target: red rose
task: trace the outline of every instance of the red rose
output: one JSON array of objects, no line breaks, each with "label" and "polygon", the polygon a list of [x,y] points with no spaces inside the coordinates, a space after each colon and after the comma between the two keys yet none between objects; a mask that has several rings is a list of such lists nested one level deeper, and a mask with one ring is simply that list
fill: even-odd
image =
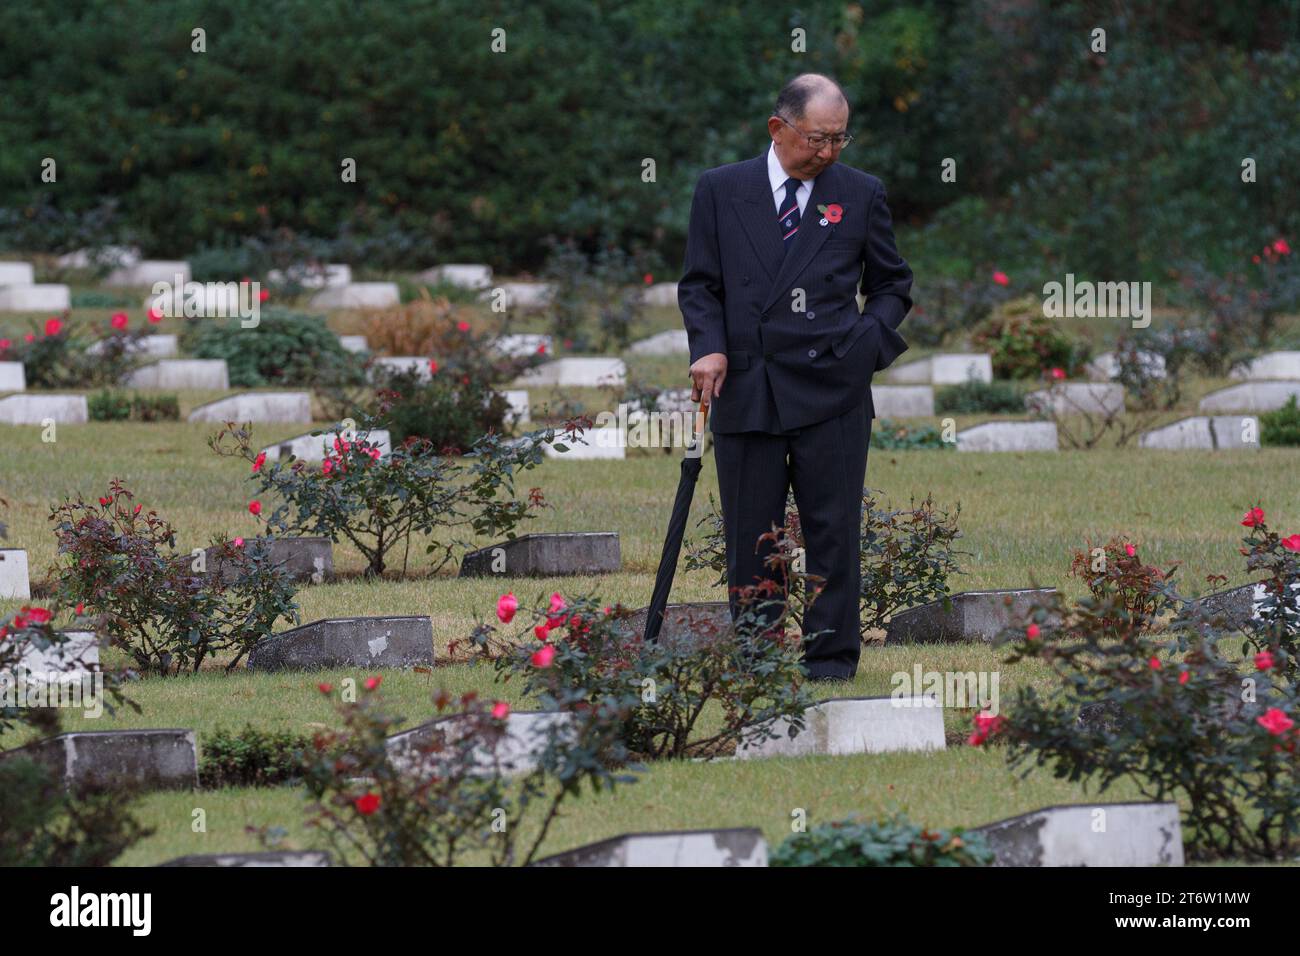
[{"label": "red rose", "polygon": [[124,313],[115,313],[111,318],[111,324],[113,328],[121,330],[126,328],[128,324],[128,316]]},{"label": "red rose", "polygon": [[995,271],[992,275],[992,280],[997,284],[1003,286],[1009,285],[1009,278],[1006,273],[999,271]]},{"label": "red rose", "polygon": [[554,646],[547,644],[531,655],[530,662],[533,666],[544,669],[550,667],[556,652]]},{"label": "red rose", "polygon": [[255,459],[252,466],[252,472],[258,472],[266,460],[266,456],[265,452],[260,452]]},{"label": "red rose", "polygon": [[164,316],[157,308],[150,308],[147,313],[147,318],[150,323],[156,324],[161,322]]},{"label": "red rose", "polygon": [[255,500],[249,503],[248,508],[249,512],[255,516],[260,515],[262,508],[261,501]]},{"label": "red rose", "polygon": [[59,334],[62,329],[62,322],[57,318],[52,317],[46,321],[44,328],[46,336],[55,336]]},{"label": "red rose", "polygon": [[1257,507],[1254,507],[1246,512],[1241,523],[1245,527],[1255,527],[1264,523],[1265,518],[1265,514],[1263,510]]},{"label": "red rose", "polygon": [[372,815],[379,807],[381,803],[381,798],[379,794],[369,793],[355,799],[354,804],[358,813],[367,816]]}]

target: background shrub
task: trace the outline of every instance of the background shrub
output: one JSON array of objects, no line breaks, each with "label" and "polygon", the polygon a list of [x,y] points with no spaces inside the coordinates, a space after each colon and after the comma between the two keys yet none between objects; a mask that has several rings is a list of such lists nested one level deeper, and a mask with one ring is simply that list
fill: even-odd
[{"label": "background shrub", "polygon": [[230,384],[235,387],[254,387],[274,385],[310,386],[319,383],[353,384],[363,382],[359,359],[342,348],[337,336],[326,325],[323,317],[272,308],[263,308],[256,328],[241,328],[238,319],[201,319],[189,325],[183,335],[183,344],[196,358],[225,360],[228,364]]},{"label": "background shrub", "polygon": [[994,855],[982,833],[968,833],[962,828],[947,830],[922,827],[910,821],[905,814],[899,812],[890,817],[868,820],[853,818],[816,825],[806,832],[793,834],[769,855],[769,865],[779,867],[835,866],[848,867],[885,866],[896,867],[924,867],[985,866],[994,864]]}]

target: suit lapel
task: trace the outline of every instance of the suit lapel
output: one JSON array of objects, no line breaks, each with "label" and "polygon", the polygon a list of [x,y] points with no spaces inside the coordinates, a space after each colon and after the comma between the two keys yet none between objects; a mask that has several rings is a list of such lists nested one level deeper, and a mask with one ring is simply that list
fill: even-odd
[{"label": "suit lapel", "polygon": [[838,171],[834,163],[816,178],[811,195],[800,220],[800,226],[791,249],[786,254],[776,227],[772,231],[782,249],[783,259],[773,281],[767,300],[760,310],[766,312],[812,259],[831,233],[833,227],[820,225],[821,214],[817,209],[818,205],[839,201],[841,206],[848,208],[836,194],[838,187]]},{"label": "suit lapel", "polygon": [[745,232],[755,252],[770,278],[775,278],[780,268],[785,250],[776,216],[776,211],[767,170],[767,155],[765,151],[750,162],[744,172],[744,181],[741,193],[733,198],[733,206]]}]

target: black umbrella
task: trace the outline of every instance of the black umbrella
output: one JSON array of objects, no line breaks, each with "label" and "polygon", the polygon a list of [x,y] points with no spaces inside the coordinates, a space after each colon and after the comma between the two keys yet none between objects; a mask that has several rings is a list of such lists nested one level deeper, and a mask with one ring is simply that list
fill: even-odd
[{"label": "black umbrella", "polygon": [[695,415],[695,428],[681,463],[681,475],[669,523],[653,592],[647,614],[644,637],[647,642],[657,641],[679,557],[690,507],[697,481],[702,469],[702,448],[709,407],[703,401]]}]

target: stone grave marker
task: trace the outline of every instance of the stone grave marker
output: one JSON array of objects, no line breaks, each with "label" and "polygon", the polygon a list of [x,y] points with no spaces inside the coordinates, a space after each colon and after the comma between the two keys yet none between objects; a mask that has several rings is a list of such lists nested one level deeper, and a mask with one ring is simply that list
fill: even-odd
[{"label": "stone grave marker", "polygon": [[[150,334],[133,341],[126,354],[147,356],[155,358],[170,358],[178,355],[178,336],[173,334]],[[99,354],[105,350],[105,340],[102,339],[91,344],[86,351],[90,354]]]},{"label": "stone grave marker", "polygon": [[[659,636],[665,640],[688,640],[696,634],[724,634],[730,629],[732,622],[728,601],[666,604]],[[640,636],[644,634],[649,610],[648,606],[636,610],[628,617],[619,621],[617,626],[631,635]]]},{"label": "stone grave marker", "polygon": [[[559,743],[570,740],[576,728],[574,715],[569,712],[549,711],[511,711],[505,719],[505,731],[494,752],[487,746],[475,747],[472,754],[475,775],[515,775],[534,771],[553,736]],[[446,757],[430,748],[453,745],[463,739],[464,734],[473,732],[474,721],[462,715],[450,715],[388,737],[386,745],[390,761],[403,773],[434,773]]]},{"label": "stone grave marker", "polygon": [[332,309],[390,308],[401,304],[400,287],[394,282],[352,282],[345,285],[326,288],[316,293],[310,301],[312,307]]},{"label": "stone grave marker", "polygon": [[363,335],[339,335],[340,344],[345,351],[356,354],[364,353],[369,351],[368,339]]},{"label": "stone grave marker", "polygon": [[309,392],[244,392],[222,398],[196,407],[187,418],[192,422],[200,421],[222,423],[229,421],[263,423],[311,423],[311,402]]},{"label": "stone grave marker", "polygon": [[462,561],[459,577],[501,575],[505,577],[582,575],[614,573],[622,569],[619,536],[613,532],[564,532],[526,534],[466,554]]},{"label": "stone grave marker", "polygon": [[179,285],[176,277],[180,276],[180,287],[192,280],[191,269],[188,261],[178,260],[146,260],[142,259],[114,268],[103,281],[104,285],[112,287],[151,287],[160,282],[173,286]]},{"label": "stone grave marker", "polygon": [[268,851],[264,852],[189,855],[173,859],[156,865],[162,867],[327,867],[331,865],[331,855],[322,851]]},{"label": "stone grave marker", "polygon": [[428,616],[378,616],[322,619],[272,635],[258,642],[249,655],[248,668],[255,670],[306,670],[350,666],[369,668],[392,667],[431,666],[435,663],[431,621]]},{"label": "stone grave marker", "polygon": [[7,286],[29,286],[35,284],[34,268],[30,263],[18,261],[0,261],[0,287]]},{"label": "stone grave marker", "polygon": [[492,268],[485,264],[445,264],[433,267],[417,274],[416,280],[430,284],[447,284],[458,288],[473,289],[484,289],[492,284]]},{"label": "stone grave marker", "polygon": [[952,611],[945,611],[942,601],[931,602],[896,613],[887,625],[885,643],[889,645],[905,643],[990,643],[1001,630],[1020,621],[1036,601],[1045,602],[1056,589],[1051,587],[1032,589],[1003,589],[968,591],[951,595]]},{"label": "stone grave marker", "polygon": [[542,282],[516,282],[494,282],[490,288],[483,289],[478,298],[481,300],[491,302],[495,301],[497,290],[501,290],[505,307],[509,309],[534,310],[545,308],[550,302],[554,289],[552,285]]},{"label": "stone grave marker", "polygon": [[30,311],[51,312],[61,312],[71,308],[70,291],[68,285],[56,284],[31,284],[29,285],[0,285],[0,311],[26,312]]},{"label": "stone grave marker", "polygon": [[0,365],[0,392],[17,392],[24,391],[26,386],[25,377],[25,368],[22,362],[12,361],[2,361]]},{"label": "stone grave marker", "polygon": [[[312,462],[322,462],[326,454],[334,455],[334,441],[341,436],[339,432],[329,431],[319,435],[306,434],[286,439],[281,442],[260,449],[266,456],[267,461],[286,459],[291,455],[303,461]],[[381,458],[391,454],[391,433],[385,429],[375,429],[370,431],[358,430],[354,436],[356,440],[363,440],[380,449]]]},{"label": "stone grave marker", "polygon": [[1056,424],[1052,422],[1017,422],[1001,421],[984,423],[964,430],[957,434],[957,451],[962,452],[999,452],[1058,451],[1058,437]]},{"label": "stone grave marker", "polygon": [[992,382],[991,355],[979,353],[940,353],[935,355],[893,367],[886,374],[887,381],[894,384],[936,385],[965,383],[971,375],[980,382]]},{"label": "stone grave marker", "polygon": [[89,420],[87,399],[82,395],[66,395],[25,393],[12,395],[0,400],[0,423],[19,425],[43,425],[46,419],[51,419],[60,424],[82,424]]},{"label": "stone grave marker", "polygon": [[1232,370],[1228,373],[1231,378],[1254,380],[1300,380],[1300,351],[1294,350],[1268,352]]},{"label": "stone grave marker", "polygon": [[736,760],[817,755],[839,755],[909,751],[943,750],[945,746],[943,711],[937,697],[920,695],[911,697],[837,698],[823,701],[805,710],[803,730],[793,737],[789,736],[790,722],[783,717],[770,728],[776,736],[764,740],[758,730],[740,742],[735,755]]},{"label": "stone grave marker", "polygon": [[87,269],[101,265],[128,267],[140,262],[142,252],[136,247],[107,245],[102,247],[86,247],[57,257],[56,264],[60,269]]},{"label": "stone grave marker", "polygon": [[429,358],[417,356],[382,356],[373,358],[369,371],[368,376],[372,381],[380,376],[384,372],[399,373],[414,372],[418,381],[430,381],[432,374]]},{"label": "stone grave marker", "polygon": [[499,391],[505,398],[509,406],[509,415],[517,422],[525,422],[530,421],[530,405],[529,392],[525,389],[507,389]]},{"label": "stone grave marker", "polygon": [[[684,330],[667,330],[632,343],[626,350],[629,354],[658,356],[677,355],[689,355],[689,342],[688,333]],[[675,287],[673,304],[675,304]]]},{"label": "stone grave marker", "polygon": [[[1139,436],[1138,445],[1143,448],[1177,450],[1190,449],[1223,450],[1260,449],[1258,417],[1247,415],[1230,416],[1193,416],[1146,432]],[[1254,441],[1244,441],[1242,437],[1247,431],[1254,436]]]},{"label": "stone grave marker", "polygon": [[1122,385],[1105,383],[1062,382],[1045,389],[1030,392],[1025,397],[1025,405],[1028,410],[1057,415],[1088,414],[1106,415],[1123,413],[1125,406],[1125,393]]},{"label": "stone grave marker", "polygon": [[625,385],[627,370],[622,359],[605,357],[559,358],[526,371],[519,377],[519,384],[526,386],[551,385],[565,387],[597,387],[605,385]]},{"label": "stone grave marker", "polygon": [[625,834],[537,860],[531,865],[542,867],[765,867],[769,864],[767,846],[761,831],[755,828],[731,828],[716,830],[653,832]]},{"label": "stone grave marker", "polygon": [[[330,583],[335,579],[335,573],[331,539],[323,536],[269,538],[270,558],[272,563],[283,567],[295,582]],[[230,582],[236,574],[234,567],[228,565],[218,557],[219,550],[216,546],[205,549],[204,567],[210,575],[221,575],[223,580]],[[246,542],[245,547],[252,547],[252,542]]]},{"label": "stone grave marker", "polygon": [[66,789],[75,792],[107,791],[122,788],[140,788],[145,790],[190,789],[197,786],[197,760],[194,731],[179,729],[150,729],[146,730],[79,732],[64,733],[37,741],[22,747],[0,753],[0,761],[20,755],[27,756],[60,776]]},{"label": "stone grave marker", "polygon": [[[1112,350],[1098,355],[1085,366],[1085,372],[1091,380],[1099,382],[1110,382],[1118,378],[1121,372],[1121,366],[1117,353]],[[1139,350],[1136,354],[1138,364],[1150,377],[1160,379],[1167,377],[1165,358],[1157,353]]]},{"label": "stone grave marker", "polygon": [[651,284],[644,289],[642,297],[643,304],[654,307],[676,307],[678,303],[678,282],[660,282]]},{"label": "stone grave marker", "polygon": [[[582,430],[580,439],[566,434],[558,434],[553,441],[543,444],[542,449],[546,457],[571,461],[601,459],[622,460],[626,458],[626,435],[620,424],[615,423],[600,427],[595,427]],[[564,445],[563,452],[555,446]]]},{"label": "stone grave marker", "polygon": [[1203,397],[1198,404],[1198,409],[1203,412],[1258,412],[1271,411],[1283,407],[1293,395],[1300,401],[1300,381],[1253,381],[1218,390]]},{"label": "stone grave marker", "polygon": [[882,385],[870,385],[873,406],[878,418],[933,417],[935,413],[934,406],[934,391],[932,386]]},{"label": "stone grave marker", "polygon": [[63,631],[64,642],[40,649],[29,642],[17,659],[16,668],[24,668],[36,675],[58,674],[58,680],[80,680],[82,676],[99,669],[99,636],[93,631]]},{"label": "stone grave marker", "polygon": [[164,359],[134,370],[122,378],[122,386],[146,390],[168,389],[173,390],[193,389],[214,390],[229,390],[228,364],[224,359],[212,360],[190,359]]},{"label": "stone grave marker", "polygon": [[972,829],[986,838],[999,866],[1102,866],[1119,867],[1181,866],[1184,862],[1179,809],[1176,803],[1151,803],[1134,802],[1066,805],[1049,807]]},{"label": "stone grave marker", "polygon": [[23,549],[0,548],[0,599],[27,599],[31,598],[27,552]]},{"label": "stone grave marker", "polygon": [[[297,283],[301,288],[314,290],[339,288],[352,284],[352,271],[350,265],[339,263],[330,263],[321,268],[300,268],[293,273]],[[283,270],[270,270],[267,275],[267,282],[280,285],[286,284],[289,277]]]}]

